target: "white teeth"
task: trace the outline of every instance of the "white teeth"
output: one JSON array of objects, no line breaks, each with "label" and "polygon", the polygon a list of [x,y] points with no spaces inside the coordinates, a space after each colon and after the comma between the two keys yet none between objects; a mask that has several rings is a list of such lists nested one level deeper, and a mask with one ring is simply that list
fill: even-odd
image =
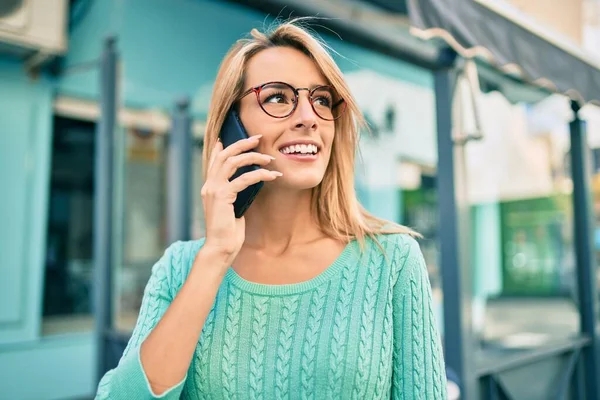
[{"label": "white teeth", "polygon": [[282,153],[287,154],[295,153],[306,154],[316,154],[318,151],[317,146],[312,144],[297,144],[299,145],[294,145],[288,146],[280,150]]}]

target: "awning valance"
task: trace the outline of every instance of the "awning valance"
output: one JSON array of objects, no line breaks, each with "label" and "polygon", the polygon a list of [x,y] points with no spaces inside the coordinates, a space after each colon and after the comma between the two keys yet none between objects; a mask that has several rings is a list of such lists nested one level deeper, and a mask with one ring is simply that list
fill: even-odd
[{"label": "awning valance", "polygon": [[412,27],[411,33],[421,38],[430,39],[436,38],[442,39],[460,54],[468,58],[481,57],[507,74],[514,75],[527,82],[568,96],[582,105],[588,102],[600,104],[600,63],[592,59],[576,46],[570,44],[563,40],[552,37],[525,23],[512,16],[496,2],[491,0],[405,0]]}]

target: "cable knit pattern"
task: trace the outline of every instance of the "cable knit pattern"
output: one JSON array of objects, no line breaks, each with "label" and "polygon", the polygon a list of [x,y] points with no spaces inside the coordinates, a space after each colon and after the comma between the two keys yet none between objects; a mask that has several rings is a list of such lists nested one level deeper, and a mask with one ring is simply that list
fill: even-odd
[{"label": "cable knit pattern", "polygon": [[253,298],[254,302],[252,312],[253,317],[252,326],[252,333],[250,357],[250,399],[255,400],[263,398],[263,374],[264,370],[263,366],[265,355],[265,341],[267,318],[268,297],[257,297]]},{"label": "cable knit pattern", "polygon": [[314,398],[315,394],[314,389],[315,373],[315,358],[317,350],[317,341],[320,330],[326,296],[327,286],[324,285],[317,288],[312,292],[307,324],[303,342],[301,366],[302,364],[301,375],[301,381],[305,399]]},{"label": "cable knit pattern", "polygon": [[351,309],[352,291],[352,278],[351,274],[353,269],[348,263],[343,270],[341,284],[339,292],[333,324],[331,347],[331,355],[329,359],[329,380],[331,384],[328,388],[327,399],[338,399],[341,393],[342,377],[345,364],[343,359],[345,356],[347,332],[348,334],[347,324]]},{"label": "cable knit pattern", "polygon": [[378,260],[369,262],[366,283],[365,297],[363,303],[363,311],[361,317],[358,367],[352,399],[365,399],[366,381],[368,378],[369,369],[371,368],[369,355],[371,354],[372,334],[374,327],[375,308],[377,300],[377,294],[379,290],[381,266],[383,259],[383,254],[372,252],[372,256],[378,255]]},{"label": "cable knit pattern", "polygon": [[297,314],[299,297],[297,296],[282,299],[283,305],[282,317],[280,321],[279,341],[277,351],[277,357],[275,365],[276,369],[276,398],[287,398],[289,395],[289,365],[294,337],[294,329],[296,325],[296,318]]},{"label": "cable knit pattern", "polygon": [[[441,379],[439,375],[443,372],[434,367],[432,370],[433,376],[433,386],[434,398],[442,398],[442,388],[439,383]],[[429,340],[430,348],[429,350],[432,357],[433,366],[437,366],[440,362],[439,358],[442,351],[441,347],[438,347],[438,342],[433,340]],[[436,323],[432,307],[429,307],[428,313],[429,318],[428,322],[429,328],[429,337],[432,338],[436,336],[437,334],[435,330]]]},{"label": "cable knit pattern", "polygon": [[446,399],[444,360],[433,311],[431,290],[425,264],[417,242],[409,236],[397,234],[377,237],[384,250],[368,238],[362,251],[356,241],[350,242],[337,259],[316,277],[301,283],[285,285],[265,285],[244,280],[231,269],[227,271],[212,308],[204,324],[188,374],[181,381],[159,397],[152,393],[139,357],[140,345],[162,317],[187,277],[196,253],[202,247],[203,241],[179,242],[172,245],[155,265],[145,290],[138,321],[118,366],[105,374],[98,386],[97,399],[135,400],[140,399],[324,399]]},{"label": "cable knit pattern", "polygon": [[237,342],[238,333],[240,325],[241,291],[233,285],[228,285],[228,296],[225,325],[225,332],[223,346],[222,371],[223,371],[222,382],[227,398],[233,400],[237,399],[236,386],[236,367],[234,364]]},{"label": "cable knit pattern", "polygon": [[210,399],[209,378],[210,367],[209,363],[210,349],[210,345],[214,323],[215,311],[215,307],[213,307],[209,313],[205,322],[200,338],[196,353],[197,361],[195,372],[197,386],[197,390],[201,399]]},{"label": "cable knit pattern", "polygon": [[417,308],[415,305],[418,301],[418,297],[420,289],[412,276],[411,277],[410,282],[411,288],[412,304],[411,328],[414,332],[411,332],[412,342],[413,370],[412,368],[413,376],[413,383],[417,397],[417,399],[420,399],[421,391],[421,375],[422,371],[418,368],[414,368],[414,366],[421,365],[420,353],[422,352],[416,350],[422,347],[421,339],[423,338],[419,334],[420,325],[419,327],[420,316]]}]

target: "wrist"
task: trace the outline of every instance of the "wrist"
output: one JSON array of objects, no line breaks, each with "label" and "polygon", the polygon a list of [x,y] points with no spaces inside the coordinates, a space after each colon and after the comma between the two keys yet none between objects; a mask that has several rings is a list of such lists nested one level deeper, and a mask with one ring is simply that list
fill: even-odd
[{"label": "wrist", "polygon": [[214,270],[220,271],[224,273],[229,267],[235,256],[225,249],[208,243],[205,243],[199,251],[194,262],[194,264],[202,265],[202,268],[208,268]]}]

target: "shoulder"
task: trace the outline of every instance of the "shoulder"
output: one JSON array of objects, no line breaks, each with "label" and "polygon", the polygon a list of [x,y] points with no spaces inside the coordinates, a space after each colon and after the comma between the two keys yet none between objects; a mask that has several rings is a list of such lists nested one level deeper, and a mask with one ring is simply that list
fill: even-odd
[{"label": "shoulder", "polygon": [[168,246],[159,260],[152,268],[152,275],[166,282],[172,299],[186,280],[196,255],[204,243],[204,238],[200,239],[187,241],[177,241]]},{"label": "shoulder", "polygon": [[405,233],[391,233],[387,234],[380,234],[376,235],[376,239],[384,248],[387,256],[397,262],[411,256],[417,256],[421,255],[420,245],[416,239],[412,235]]},{"label": "shoulder", "polygon": [[425,264],[420,246],[417,240],[412,235],[404,233],[377,234],[377,239],[385,250],[385,255],[390,265],[394,284],[397,281],[400,275],[413,274],[413,273],[426,272]]}]

